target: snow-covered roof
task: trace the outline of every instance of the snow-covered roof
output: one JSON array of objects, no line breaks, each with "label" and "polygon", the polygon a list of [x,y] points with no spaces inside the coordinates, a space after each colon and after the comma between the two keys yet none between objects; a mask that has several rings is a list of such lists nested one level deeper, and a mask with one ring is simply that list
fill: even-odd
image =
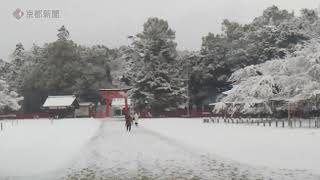
[{"label": "snow-covered roof", "polygon": [[64,96],[48,96],[48,97],[43,105],[43,107],[58,107],[71,106],[76,99],[76,96],[72,95],[68,95]]},{"label": "snow-covered roof", "polygon": [[81,106],[90,106],[94,104],[91,102],[82,102],[78,104]]},{"label": "snow-covered roof", "polygon": [[[123,98],[113,98],[112,101],[111,105],[113,106],[117,106],[124,107],[125,105],[125,99]],[[131,100],[129,98],[127,103],[128,103],[129,106],[131,104]]]}]

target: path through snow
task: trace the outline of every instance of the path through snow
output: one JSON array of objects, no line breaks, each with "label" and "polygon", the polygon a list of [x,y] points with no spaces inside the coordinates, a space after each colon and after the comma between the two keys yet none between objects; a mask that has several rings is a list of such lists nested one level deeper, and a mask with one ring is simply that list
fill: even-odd
[{"label": "path through snow", "polygon": [[104,121],[101,126],[95,137],[88,143],[86,147],[79,156],[74,158],[74,160],[67,169],[58,173],[58,179],[88,179],[92,180],[97,179],[216,179],[221,179],[225,180],[232,179],[290,179],[302,179],[306,180],[311,179],[320,179],[320,176],[312,174],[306,171],[272,169],[260,167],[253,167],[197,151],[191,147],[175,140],[164,136],[145,127],[133,128],[131,133],[126,133],[123,121]]}]

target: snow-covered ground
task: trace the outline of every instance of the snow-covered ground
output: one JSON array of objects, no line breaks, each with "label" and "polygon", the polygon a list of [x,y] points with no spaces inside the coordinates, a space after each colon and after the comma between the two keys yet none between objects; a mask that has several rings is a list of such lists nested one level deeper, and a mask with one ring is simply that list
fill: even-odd
[{"label": "snow-covered ground", "polygon": [[9,162],[8,165],[0,163],[0,178],[19,179],[9,175],[21,175],[20,179],[146,179],[289,179],[320,179],[320,163],[319,150],[320,130],[312,129],[288,129],[240,125],[204,123],[199,119],[165,118],[167,119],[141,119],[139,127],[133,127],[132,132],[125,132],[124,121],[110,119],[104,120],[100,126],[98,120],[65,120],[55,121],[52,126],[49,121],[22,121],[26,123],[14,127],[0,134],[0,156],[1,162]]},{"label": "snow-covered ground", "polygon": [[0,176],[30,176],[34,174],[41,174],[57,170],[59,168],[65,165],[65,163],[72,159],[75,154],[77,154],[95,133],[101,124],[98,120],[92,119],[69,119],[59,120],[37,119],[39,120],[0,121],[3,125],[3,131],[0,131]]},{"label": "snow-covered ground", "polygon": [[146,119],[141,122],[144,127],[150,129],[163,135],[172,138],[196,148],[200,151],[208,152],[222,157],[238,161],[247,164],[257,166],[265,166],[275,168],[298,169],[307,169],[320,174],[320,142],[320,129],[292,128],[294,129],[287,128],[265,127],[253,125],[241,124],[228,124],[222,123],[218,124],[208,123],[202,123],[202,119]]}]

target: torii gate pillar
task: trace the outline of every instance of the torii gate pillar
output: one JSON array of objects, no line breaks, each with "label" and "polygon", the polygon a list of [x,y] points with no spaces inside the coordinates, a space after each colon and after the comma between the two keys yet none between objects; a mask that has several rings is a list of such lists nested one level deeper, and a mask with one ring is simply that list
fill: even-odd
[{"label": "torii gate pillar", "polygon": [[125,102],[124,112],[125,110],[126,114],[129,110],[128,104],[128,100],[127,91],[130,89],[100,89],[100,92],[103,97],[104,97],[106,104],[106,108],[105,112],[104,117],[110,117],[111,115],[110,110],[110,106],[113,98],[124,98]]}]

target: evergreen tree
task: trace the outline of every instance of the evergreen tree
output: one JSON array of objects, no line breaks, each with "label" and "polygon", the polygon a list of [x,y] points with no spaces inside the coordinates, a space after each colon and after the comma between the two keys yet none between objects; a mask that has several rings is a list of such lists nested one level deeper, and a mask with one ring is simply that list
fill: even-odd
[{"label": "evergreen tree", "polygon": [[21,83],[21,78],[20,80],[19,76],[24,68],[24,65],[27,58],[27,54],[22,43],[18,43],[14,51],[11,55],[10,57],[11,59],[10,63],[6,70],[7,71],[6,80],[9,84],[11,88],[12,88],[16,91],[18,90]]},{"label": "evergreen tree", "polygon": [[70,34],[68,30],[66,29],[64,25],[59,29],[58,30],[58,35],[57,33],[58,39],[59,40],[63,40],[64,41],[69,39]]},{"label": "evergreen tree", "polygon": [[76,82],[75,87],[75,92],[80,95],[81,98],[86,101],[97,102],[100,100],[99,89],[106,88],[113,88],[112,81],[110,63],[111,59],[115,58],[116,54],[114,54],[113,50],[101,45],[91,47],[89,48],[80,48],[80,67],[78,67],[80,70],[78,78],[75,79]]},{"label": "evergreen tree", "polygon": [[8,68],[10,64],[7,62],[1,59],[0,60],[0,78],[1,80],[5,80],[7,77],[9,70],[8,72]]},{"label": "evergreen tree", "polygon": [[58,31],[58,39],[54,42],[45,44],[44,47],[41,47],[34,45],[28,54],[24,69],[20,74],[22,81],[19,91],[23,94],[25,98],[23,107],[25,111],[29,112],[38,111],[45,99],[49,95],[65,95],[74,94],[79,95],[81,99],[85,101],[96,102],[100,100],[99,89],[102,88],[112,88],[112,79],[110,73],[110,59],[115,58],[115,52],[104,46],[94,46],[90,48],[77,45],[73,41],[68,39],[70,35],[67,29],[63,26]]},{"label": "evergreen tree", "polygon": [[132,64],[137,64],[141,65],[140,69],[135,68],[135,73],[132,90],[131,91],[131,97],[134,101],[135,106],[140,109],[147,107],[151,108],[155,112],[166,110],[178,106],[183,100],[183,92],[182,83],[179,79],[178,73],[178,62],[177,57],[176,44],[174,41],[175,37],[175,33],[169,26],[167,21],[156,18],[149,18],[143,26],[143,32],[136,35],[133,39],[133,51],[140,57]]}]

